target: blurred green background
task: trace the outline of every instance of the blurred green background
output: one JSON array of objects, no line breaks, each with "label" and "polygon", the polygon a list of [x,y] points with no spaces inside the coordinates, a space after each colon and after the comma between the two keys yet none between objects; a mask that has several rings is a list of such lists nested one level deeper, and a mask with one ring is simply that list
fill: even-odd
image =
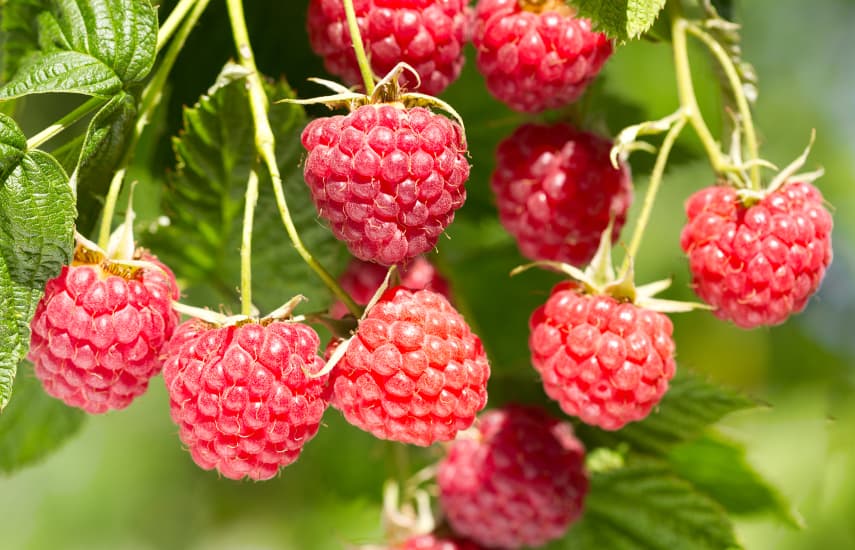
[{"label": "blurred green background", "polygon": [[[855,312],[855,219],[847,213],[855,212],[855,44],[855,2],[831,0],[808,4],[794,0],[754,0],[735,3],[735,19],[744,25],[744,57],[755,65],[761,85],[755,118],[763,138],[763,157],[784,166],[802,151],[813,127],[819,136],[807,167],[825,166],[826,175],[818,184],[835,211],[834,261],[821,290],[804,313],[779,328],[744,332],[703,312],[674,316],[679,365],[748,392],[769,406],[727,417],[722,432],[747,444],[749,461],[779,487],[804,519],[804,530],[788,528],[763,517],[738,520],[738,534],[748,549],[855,548],[855,447],[852,443],[855,432],[855,340],[851,323]],[[258,484],[231,482],[197,469],[181,446],[169,417],[166,390],[159,376],[146,394],[125,411],[88,419],[79,434],[46,460],[0,480],[0,549],[334,549],[346,544],[380,541],[379,504],[389,446],[346,424],[334,409],[328,412],[320,432],[299,461],[274,480]],[[493,360],[492,406],[508,400],[543,400],[534,372],[527,369],[526,326],[528,312],[543,300],[555,277],[546,273],[507,279],[508,270],[522,261],[495,218],[487,183],[495,144],[523,120],[489,98],[470,58],[462,78],[443,96],[465,119],[472,148],[470,199],[440,246],[441,267],[449,274],[461,309],[484,339]],[[598,105],[613,134],[623,125],[669,114],[677,104],[669,45],[638,42],[620,48],[605,69],[604,89],[616,103]],[[673,275],[676,284],[668,297],[692,298],[677,236],[683,221],[682,203],[691,191],[714,181],[689,131],[685,133],[678,161],[669,169],[638,264],[640,282]],[[271,76],[285,75],[303,98],[318,93],[304,78],[323,73],[320,63],[308,49],[303,25],[306,2],[253,1],[245,3],[261,69]],[[174,133],[180,124],[180,106],[192,104],[206,90],[233,51],[222,4],[214,2],[179,59],[169,101],[160,112],[164,131]],[[139,209],[153,217],[164,170],[151,168],[172,159],[166,138],[154,134],[132,172],[150,192]],[[693,58],[703,110],[714,127],[720,124],[717,89],[707,58],[697,49]],[[28,133],[36,131],[68,111],[69,102],[38,98],[27,105],[22,123]],[[639,154],[633,160],[638,197],[642,195],[651,160]],[[430,451],[413,455],[427,460]]]}]

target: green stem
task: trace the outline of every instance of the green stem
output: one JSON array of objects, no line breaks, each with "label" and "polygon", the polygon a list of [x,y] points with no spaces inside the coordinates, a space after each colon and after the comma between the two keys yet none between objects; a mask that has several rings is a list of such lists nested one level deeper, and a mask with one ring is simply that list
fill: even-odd
[{"label": "green stem", "polygon": [[246,24],[241,0],[226,0],[235,44],[241,65],[248,70],[247,80],[249,91],[249,100],[255,128],[255,146],[270,175],[278,208],[287,233],[293,245],[301,257],[338,299],[342,301],[353,315],[359,318],[362,313],[361,309],[341,287],[335,279],[312,255],[305,247],[293,222],[287,203],[275,153],[275,140],[267,114],[268,104],[262,81],[256,66]]},{"label": "green stem", "polygon": [[93,97],[82,104],[55,123],[51,125],[32,137],[27,142],[27,149],[33,149],[38,147],[67,128],[71,126],[90,113],[103,105],[106,101],[102,98]]},{"label": "green stem", "polygon": [[111,181],[104,207],[98,241],[99,246],[105,249],[108,242],[117,200],[120,193],[124,177],[142,133],[149,122],[162,96],[164,86],[177,58],[193,28],[204,11],[210,0],[196,0],[193,10],[185,20],[172,41],[154,75],[143,91],[140,106],[139,116],[116,173]]},{"label": "green stem", "polygon": [[[701,40],[718,60],[724,71],[733,92],[740,118],[741,127],[745,136],[747,149],[751,160],[757,160],[759,156],[759,150],[757,136],[752,117],[750,106],[746,97],[741,79],[732,60],[720,43],[707,33],[695,25],[687,25],[686,30]],[[761,183],[759,167],[755,162],[750,169],[752,189],[760,190]]]},{"label": "green stem", "polygon": [[682,107],[690,123],[698,135],[706,151],[715,173],[722,173],[729,170],[730,166],[720,149],[719,146],[705,122],[699,108],[694,90],[689,61],[686,36],[686,29],[689,23],[681,16],[679,2],[672,2],[672,39],[679,99]]},{"label": "green stem", "polygon": [[241,249],[241,313],[249,317],[252,312],[251,258],[251,249],[254,213],[258,197],[258,176],[254,167],[250,172],[246,190]]},{"label": "green stem", "polygon": [[156,50],[160,51],[168,40],[175,32],[178,27],[192,7],[196,4],[197,0],[180,0],[178,3],[160,27],[158,32]]},{"label": "green stem", "polygon": [[637,222],[620,271],[625,274],[629,268],[631,262],[638,252],[641,244],[642,239],[651,216],[656,197],[660,188],[669,156],[674,144],[680,133],[690,119],[685,116],[675,123],[668,131],[659,150],[645,195],[641,211]]},{"label": "green stem", "polygon": [[373,72],[367,57],[359,29],[354,7],[352,0],[343,0],[350,35],[358,65],[364,82],[366,94],[371,96],[375,88]]}]

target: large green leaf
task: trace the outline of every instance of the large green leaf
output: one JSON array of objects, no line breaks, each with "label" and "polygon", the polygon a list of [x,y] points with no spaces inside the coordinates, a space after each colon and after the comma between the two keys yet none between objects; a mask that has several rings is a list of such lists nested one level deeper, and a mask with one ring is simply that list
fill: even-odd
[{"label": "large green leaf", "polygon": [[0,472],[10,473],[25,466],[32,464],[60,446],[72,435],[79,430],[85,417],[84,411],[66,406],[62,402],[47,395],[30,371],[18,376],[13,393],[14,398],[0,417]]},{"label": "large green leaf", "polygon": [[674,476],[665,464],[654,461],[644,461],[615,470],[592,474],[590,490],[586,498],[584,516],[562,543],[552,546],[578,550],[722,550],[738,547],[732,526],[724,510],[715,502],[695,489],[691,484]]},{"label": "large green leaf", "polygon": [[38,49],[37,17],[40,13],[49,9],[50,4],[49,0],[2,0],[0,4],[0,40],[2,40],[2,51],[0,51],[0,82],[6,82],[16,71],[24,58]]},{"label": "large green leaf", "polygon": [[695,441],[675,447],[669,454],[669,461],[677,473],[717,501],[730,513],[741,515],[771,514],[784,523],[793,527],[802,527],[802,521],[798,514],[777,490],[768,482],[748,463],[744,446],[717,436],[708,435]]},{"label": "large green leaf", "polygon": [[[240,66],[229,64],[223,70],[215,85],[195,106],[184,110],[184,132],[173,141],[178,167],[164,194],[163,207],[171,223],[148,238],[153,247],[190,285],[190,293],[211,298],[234,305],[240,280],[239,253],[245,190],[250,169],[255,165],[260,175],[266,174],[264,168],[257,164],[253,125],[244,78],[246,74]],[[301,260],[288,240],[273,199],[269,179],[263,176],[255,219],[253,247],[254,301],[264,309],[276,308],[297,292],[311,297],[313,310],[324,306],[329,302],[327,293]],[[327,229],[317,223],[316,213],[299,167],[300,144],[299,135],[305,120],[302,108],[296,105],[273,104],[269,113],[273,130],[277,138],[277,155],[291,212],[307,246],[321,262],[339,268],[346,255]],[[281,82],[269,89],[271,100],[291,96],[287,83]]]},{"label": "large green leaf", "polygon": [[633,450],[650,454],[665,455],[674,445],[700,437],[707,428],[729,413],[757,406],[757,402],[735,391],[710,382],[700,376],[678,368],[678,373],[671,382],[671,386],[657,408],[643,421],[631,424],[617,432],[605,432],[581,425],[579,430],[596,443],[608,446],[614,446],[627,442]]},{"label": "large green leaf", "polygon": [[26,139],[11,117],[0,115],[0,149],[3,153],[0,169],[0,343],[0,411],[6,406],[10,397],[17,367],[26,352],[29,338],[29,326],[35,307],[42,295],[46,281],[58,274],[62,266],[71,259],[75,207],[67,176],[55,159],[42,151],[26,151]]},{"label": "large green leaf", "polygon": [[580,15],[590,18],[594,24],[595,28],[620,41],[624,41],[638,37],[649,29],[654,23],[665,5],[666,0],[569,0],[568,3],[577,8]]},{"label": "large green leaf", "polygon": [[0,89],[0,99],[7,99],[37,93],[64,92],[106,97],[112,96],[124,87],[140,82],[150,71],[155,59],[157,30],[156,13],[148,0],[54,0],[52,12],[43,12],[39,17],[39,42],[42,52],[28,57],[19,67],[14,77]]}]

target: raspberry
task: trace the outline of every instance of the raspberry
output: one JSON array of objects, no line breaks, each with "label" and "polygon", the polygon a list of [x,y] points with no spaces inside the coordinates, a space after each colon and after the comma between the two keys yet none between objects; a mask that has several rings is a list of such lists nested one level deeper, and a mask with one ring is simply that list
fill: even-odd
[{"label": "raspberry", "polygon": [[454,220],[454,212],[463,205],[466,195],[464,184],[469,175],[465,140],[459,124],[421,107],[405,108],[397,104],[369,104],[357,108],[349,114],[315,119],[303,130],[302,143],[308,151],[303,173],[320,216],[329,222],[335,236],[345,242],[352,254],[361,259],[387,265],[402,263],[432,249],[443,231]]},{"label": "raspberry", "polygon": [[485,406],[487,398],[486,388],[490,370],[486,355],[480,339],[473,333],[462,317],[441,294],[428,290],[413,291],[399,286],[387,291],[359,323],[357,332],[343,357],[334,370],[333,406],[341,410],[348,422],[380,438],[424,446],[440,441],[452,440],[458,431],[467,428],[474,422],[476,413]]},{"label": "raspberry", "polygon": [[748,208],[742,203],[733,189],[715,186],[702,189],[690,197],[686,203],[688,222],[681,232],[681,247],[688,255],[696,291],[703,300],[716,308],[714,314],[744,328],[782,324],[791,314],[802,311],[811,295],[817,290],[832,258],[831,238],[832,218],[823,205],[821,193],[810,183],[788,183]]},{"label": "raspberry", "polygon": [[[458,77],[464,63],[463,46],[466,40],[471,9],[467,7],[468,0],[356,0],[354,5],[360,31],[374,74],[385,75],[400,62],[405,62],[413,67],[420,76],[421,84],[419,91],[431,95],[437,95]],[[350,85],[361,85],[361,77],[341,0],[310,0],[308,14],[308,32],[312,49],[324,58],[324,65],[329,72],[342,78]],[[416,82],[405,78],[402,83],[412,88]]]},{"label": "raspberry", "polygon": [[197,465],[207,470],[216,468],[226,478],[239,479],[245,476],[255,480],[270,479],[279,469],[296,461],[304,445],[316,435],[322,416],[328,405],[327,376],[309,378],[306,373],[319,372],[325,363],[318,355],[319,337],[308,325],[288,322],[254,323],[217,328],[195,319],[181,324],[169,345],[164,370],[164,379],[169,393],[172,420],[179,426],[179,434]]},{"label": "raspberry", "polygon": [[517,111],[535,113],[548,109],[560,107],[577,100],[591,80],[597,75],[613,50],[613,46],[603,33],[592,32],[590,20],[573,17],[573,11],[561,0],[538,2],[528,0],[479,0],[476,9],[473,43],[477,50],[476,62],[479,70],[485,77],[488,90],[497,98]]},{"label": "raspberry", "polygon": [[594,256],[602,233],[613,218],[613,240],[618,237],[632,199],[632,188],[628,169],[623,164],[619,170],[612,167],[609,157],[612,142],[593,134],[579,131],[566,124],[547,125],[525,124],[498,145],[497,166],[492,176],[491,185],[496,195],[500,218],[505,228],[514,236],[523,255],[535,260],[552,260],[583,266]]},{"label": "raspberry", "polygon": [[565,282],[555,286],[545,304],[534,311],[531,317],[529,344],[535,369],[540,373],[547,395],[558,402],[564,412],[607,430],[617,430],[629,422],[645,418],[664,395],[675,372],[673,329],[670,319],[664,314],[639,307],[631,303],[622,303],[609,296],[580,294],[573,283]]},{"label": "raspberry", "polygon": [[537,408],[516,405],[489,411],[481,416],[478,428],[480,437],[456,439],[451,445],[447,457],[440,463],[437,476],[440,504],[451,527],[458,533],[482,545],[493,548],[515,549],[525,546],[540,546],[564,535],[571,523],[579,518],[588,486],[584,465],[584,447],[574,436],[570,424],[560,422]]},{"label": "raspberry", "polygon": [[31,326],[32,330],[28,358],[48,394],[92,414],[97,414],[125,408],[137,397],[145,392],[150,378],[160,372],[162,365],[161,351],[173,333],[178,322],[178,315],[172,308],[172,300],[178,298],[178,287],[171,271],[149,254],[141,251],[136,257],[159,267],[137,269],[131,274],[127,269],[106,260],[101,263],[76,263],[63,267],[58,277],[47,282],[45,294],[37,306]]},{"label": "raspberry", "polygon": [[432,534],[413,537],[407,540],[400,545],[395,547],[395,550],[480,550],[479,546],[469,541],[451,538],[441,537]]},{"label": "raspberry", "polygon": [[[339,279],[341,286],[354,300],[358,305],[367,305],[385,279],[388,268],[375,264],[353,259]],[[448,283],[428,260],[420,256],[399,269],[401,285],[412,290],[419,290],[427,288],[438,292],[450,300],[450,293]],[[339,319],[347,315],[347,308],[342,302],[338,301],[331,307],[330,316]]]}]

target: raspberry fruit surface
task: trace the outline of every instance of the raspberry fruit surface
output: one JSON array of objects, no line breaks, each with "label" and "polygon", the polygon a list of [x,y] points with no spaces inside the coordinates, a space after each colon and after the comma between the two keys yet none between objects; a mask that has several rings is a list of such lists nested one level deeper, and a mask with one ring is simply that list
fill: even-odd
[{"label": "raspberry fruit surface", "polygon": [[646,417],[668,389],[668,383],[675,373],[673,325],[666,315],[627,303],[622,303],[609,296],[585,295],[578,292],[573,283],[564,282],[554,287],[546,303],[534,311],[530,319],[530,333],[529,344],[535,369],[540,373],[547,395],[558,402],[563,411],[587,423],[608,430],[617,430],[629,422],[640,420]]},{"label": "raspberry fruit surface", "polygon": [[[613,50],[612,44],[605,35],[591,30],[591,22],[587,19],[574,17],[573,12],[563,1],[545,2],[543,6],[523,8],[519,0],[479,0],[476,9],[473,43],[477,51],[477,67],[485,77],[488,90],[497,98],[517,111],[535,113],[548,109],[561,107],[578,99],[589,83],[599,72]],[[533,5],[542,3],[528,2]]]},{"label": "raspberry fruit surface", "polygon": [[481,550],[481,547],[472,542],[453,538],[441,537],[432,534],[413,537],[407,540],[393,549],[396,550]]},{"label": "raspberry fruit surface", "polygon": [[453,220],[455,211],[463,205],[466,195],[464,184],[469,175],[465,140],[460,126],[447,118],[420,107],[408,109],[390,104],[369,104],[357,108],[349,114],[316,119],[309,123],[302,134],[302,142],[308,153],[304,167],[304,176],[320,216],[328,221],[335,236],[346,243],[351,253],[360,259],[386,265],[402,263],[430,250],[435,246],[439,236]]},{"label": "raspberry fruit surface", "polygon": [[816,292],[832,259],[831,234],[833,219],[822,203],[822,197],[817,188],[808,183],[789,183],[748,208],[744,205],[733,189],[718,186],[705,188],[692,195],[686,203],[687,224],[681,232],[681,247],[687,253],[696,291],[700,298],[714,307],[716,315],[743,328],[777,325],[804,309],[810,296]]},{"label": "raspberry fruit surface", "polygon": [[451,445],[447,456],[440,463],[437,476],[440,504],[450,525],[457,533],[490,548],[516,549],[523,547],[536,547],[563,536],[569,527],[581,514],[588,483],[584,467],[584,447],[575,437],[569,424],[558,421],[536,407],[510,406],[499,410],[492,410],[483,414],[478,425],[479,437],[457,439]]},{"label": "raspberry fruit surface", "polygon": [[470,427],[487,400],[487,381],[491,372],[481,340],[473,334],[463,318],[441,294],[428,290],[413,291],[400,286],[388,290],[360,322],[357,331],[344,356],[333,371],[333,406],[341,410],[348,422],[380,438],[424,446],[453,439],[458,431]]},{"label": "raspberry fruit surface", "polygon": [[197,465],[206,470],[215,469],[226,478],[239,479],[245,476],[255,480],[264,480],[275,476],[279,468],[293,463],[299,456],[304,445],[316,435],[322,416],[328,405],[327,376],[308,378],[307,373],[319,372],[325,363],[318,355],[319,337],[308,325],[287,322],[255,323],[217,328],[195,319],[181,324],[169,345],[163,375],[169,393],[172,420],[179,426],[179,434]]},{"label": "raspberry fruit surface", "polygon": [[132,276],[108,261],[98,264],[74,264],[62,267],[61,275],[47,282],[45,294],[37,306],[31,325],[32,330],[28,359],[33,363],[35,373],[48,394],[92,414],[96,414],[127,407],[134,399],[146,391],[150,378],[160,372],[162,365],[162,350],[174,331],[179,319],[172,307],[172,300],[178,298],[178,288],[173,273],[153,256],[143,253],[136,258],[158,266],[136,270]]},{"label": "raspberry fruit surface", "polygon": [[609,140],[593,134],[580,131],[566,124],[547,125],[525,124],[499,144],[496,155],[497,165],[491,179],[502,225],[514,236],[523,255],[534,260],[555,260],[578,266],[586,264],[595,254],[602,233],[613,218],[613,240],[618,237],[632,200],[632,188],[628,169],[622,164],[618,170],[611,165],[609,154],[612,144]]},{"label": "raspberry fruit surface", "polygon": [[[405,62],[414,68],[420,77],[421,84],[417,91],[436,96],[458,77],[464,63],[463,46],[466,40],[471,9],[467,7],[468,0],[356,0],[354,6],[359,28],[373,72],[378,75],[385,75],[400,62]],[[308,12],[308,33],[312,49],[323,58],[326,69],[346,81],[347,85],[361,85],[362,81],[341,0],[310,0]],[[401,83],[412,90],[417,84],[410,75],[404,75]]]},{"label": "raspberry fruit surface", "polygon": [[[365,262],[354,258],[348,265],[345,271],[339,278],[340,285],[354,300],[359,305],[367,305],[385,279],[388,268],[374,263]],[[421,290],[426,288],[438,292],[450,300],[450,292],[448,283],[430,262],[425,258],[420,256],[399,268],[401,286],[413,290]],[[333,318],[343,318],[347,313],[347,308],[342,302],[338,301],[331,308],[330,313]]]}]

